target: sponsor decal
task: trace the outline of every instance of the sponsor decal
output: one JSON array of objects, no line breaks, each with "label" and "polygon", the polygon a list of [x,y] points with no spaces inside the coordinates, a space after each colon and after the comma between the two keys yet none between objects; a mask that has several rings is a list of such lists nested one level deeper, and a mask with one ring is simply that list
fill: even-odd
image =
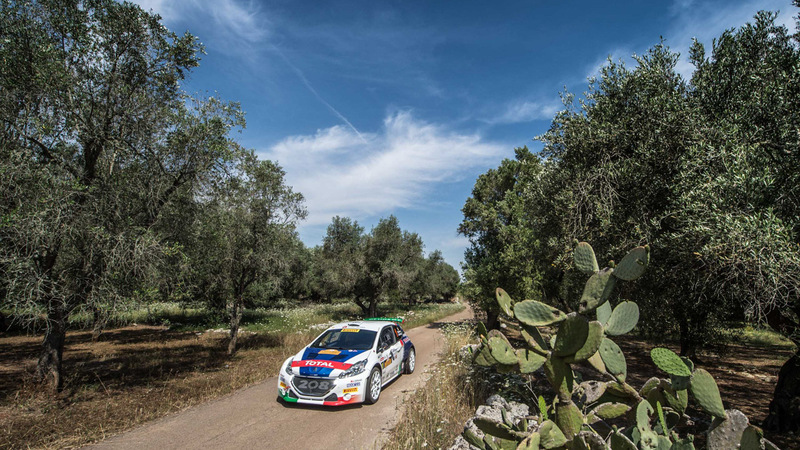
[{"label": "sponsor decal", "polygon": [[359,329],[351,329],[345,328],[340,331],[342,332],[354,332],[356,333],[360,331]]},{"label": "sponsor decal", "polygon": [[323,354],[338,355],[342,352],[341,351],[334,349],[327,349],[319,352],[319,354]]},{"label": "sponsor decal", "polygon": [[358,391],[358,388],[348,388],[343,390],[343,393],[347,394],[348,393],[354,393]]},{"label": "sponsor decal", "polygon": [[358,387],[361,385],[361,382],[351,382],[346,385],[347,388]]},{"label": "sponsor decal", "polygon": [[280,383],[280,388],[285,389],[287,388],[287,386],[282,380]]},{"label": "sponsor decal", "polygon": [[324,368],[331,369],[346,370],[350,368],[352,364],[338,362],[336,361],[314,360],[302,360],[300,361],[293,361],[291,366],[303,368],[310,367]]},{"label": "sponsor decal", "polygon": [[392,358],[388,358],[382,362],[382,367],[385,368],[389,366],[392,362],[393,360]]}]

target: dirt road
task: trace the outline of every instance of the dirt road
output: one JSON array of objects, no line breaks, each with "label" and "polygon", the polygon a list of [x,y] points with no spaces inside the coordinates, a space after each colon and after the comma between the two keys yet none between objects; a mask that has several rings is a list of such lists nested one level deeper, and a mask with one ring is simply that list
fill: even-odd
[{"label": "dirt road", "polygon": [[[154,449],[249,448],[302,449],[316,447],[356,449],[380,448],[387,436],[388,431],[397,424],[405,397],[411,395],[427,376],[426,370],[437,362],[444,343],[437,323],[407,330],[418,353],[415,374],[402,376],[385,387],[377,404],[334,408],[326,408],[283,403],[277,399],[277,377],[270,378],[261,383],[222,398],[156,421],[104,441],[92,447],[98,449]],[[439,322],[464,320],[472,317],[472,311],[468,309]]]}]

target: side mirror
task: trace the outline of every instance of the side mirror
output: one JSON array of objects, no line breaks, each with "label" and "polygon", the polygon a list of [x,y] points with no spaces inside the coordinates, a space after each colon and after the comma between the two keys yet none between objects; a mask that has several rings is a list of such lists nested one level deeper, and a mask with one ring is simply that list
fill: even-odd
[{"label": "side mirror", "polygon": [[378,348],[378,353],[381,353],[387,350],[388,348],[389,347],[384,344],[381,344]]}]

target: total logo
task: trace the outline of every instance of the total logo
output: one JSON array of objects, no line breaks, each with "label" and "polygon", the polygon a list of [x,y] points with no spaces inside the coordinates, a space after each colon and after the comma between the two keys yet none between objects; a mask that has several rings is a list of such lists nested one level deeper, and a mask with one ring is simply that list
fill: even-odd
[{"label": "total logo", "polygon": [[319,367],[334,368],[332,362],[324,361],[309,360],[307,361],[303,361],[304,365],[304,367]]},{"label": "total logo", "polygon": [[344,370],[348,369],[353,365],[351,364],[338,362],[336,361],[314,360],[304,360],[300,361],[293,361],[291,365],[293,367],[298,367],[302,368],[306,367],[311,368],[322,368]]}]

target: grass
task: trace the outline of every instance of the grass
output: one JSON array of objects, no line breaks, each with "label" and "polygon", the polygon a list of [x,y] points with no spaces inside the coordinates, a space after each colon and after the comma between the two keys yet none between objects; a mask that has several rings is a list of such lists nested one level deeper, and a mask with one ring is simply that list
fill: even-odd
[{"label": "grass", "polygon": [[793,350],[795,346],[789,339],[769,328],[757,328],[750,325],[742,325],[742,326],[726,330],[731,342],[736,342],[737,344],[751,346],[761,348],[770,348],[788,350]]},{"label": "grass", "polygon": [[432,369],[430,376],[425,385],[417,390],[416,394],[405,403],[403,416],[397,427],[393,430],[383,449],[391,449],[449,448],[455,439],[463,430],[465,422],[474,415],[475,410],[490,394],[486,384],[474,378],[476,374],[470,367],[469,359],[464,359],[459,350],[465,345],[476,341],[472,327],[469,323],[447,325],[443,329],[447,344],[445,355],[438,366]]},{"label": "grass", "polygon": [[[106,331],[98,342],[91,342],[91,331],[68,332],[64,361],[65,390],[55,397],[33,381],[32,375],[40,345],[40,337],[19,335],[0,338],[0,448],[60,448],[84,445],[143,423],[229,393],[277,374],[283,361],[313,339],[327,323],[352,318],[358,307],[341,302],[327,305],[287,305],[275,310],[259,310],[248,313],[238,352],[232,359],[226,355],[227,333],[207,330],[187,320],[203,315],[191,310],[186,316],[157,314],[176,313],[172,305],[165,304],[150,310],[149,317],[170,326],[139,325],[137,316],[131,315],[133,325]],[[463,309],[461,304],[424,304],[410,310],[406,305],[391,305],[381,312],[407,316],[406,328],[434,321]]]}]

